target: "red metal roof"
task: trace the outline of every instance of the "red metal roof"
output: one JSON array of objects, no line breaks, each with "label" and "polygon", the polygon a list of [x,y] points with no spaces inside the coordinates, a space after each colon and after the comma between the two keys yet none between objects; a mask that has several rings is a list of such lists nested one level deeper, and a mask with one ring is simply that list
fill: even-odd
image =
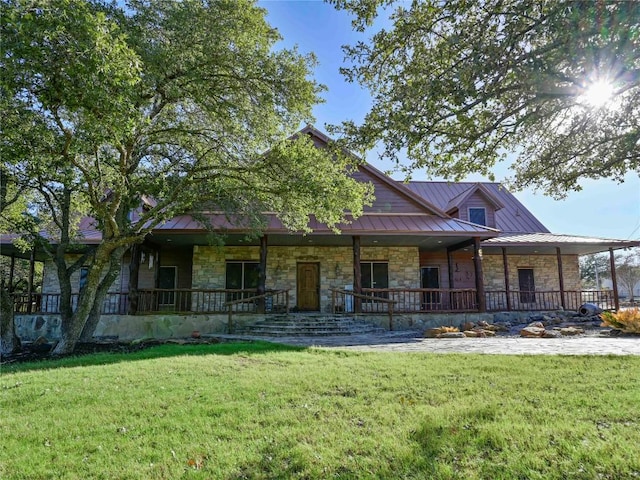
[{"label": "red metal roof", "polygon": [[[369,234],[376,235],[393,234],[416,235],[420,234],[441,235],[461,234],[467,236],[473,235],[487,238],[495,236],[498,232],[494,229],[451,218],[442,218],[438,216],[427,214],[392,214],[388,215],[372,214],[365,214],[351,223],[337,225],[343,233],[354,234]],[[167,231],[193,232],[206,231],[201,223],[188,215],[182,215],[171,220],[158,227],[154,231],[163,233]],[[248,231],[248,225],[240,219],[228,219],[224,214],[218,213],[204,215],[216,230],[224,230],[230,232],[243,232]],[[280,233],[289,232],[275,214],[268,214],[265,233]],[[326,225],[311,217],[309,225],[314,234],[327,234],[333,232]]]},{"label": "red metal roof", "polygon": [[[548,229],[521,203],[505,187],[498,183],[482,182],[481,185],[504,206],[495,212],[496,228],[502,232],[550,233]],[[479,183],[474,182],[459,182],[455,183],[443,182],[414,181],[406,184],[407,187],[430,202],[442,209],[446,209],[452,199],[468,191]]]}]

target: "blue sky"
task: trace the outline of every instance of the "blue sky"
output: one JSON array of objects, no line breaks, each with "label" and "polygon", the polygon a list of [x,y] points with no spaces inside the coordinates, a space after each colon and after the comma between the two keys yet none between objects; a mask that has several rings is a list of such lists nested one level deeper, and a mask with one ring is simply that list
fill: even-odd
[{"label": "blue sky", "polygon": [[[331,6],[319,0],[263,0],[258,3],[268,11],[267,21],[279,30],[284,39],[278,46],[289,47],[297,45],[301,53],[313,52],[320,63],[314,73],[315,79],[329,88],[324,94],[325,103],[314,107],[315,127],[326,132],[325,124],[338,124],[344,120],[350,119],[360,122],[372,104],[368,93],[356,84],[350,84],[340,75],[339,68],[343,65],[344,55],[340,47],[345,44],[352,44],[359,40],[366,40],[367,36],[353,31],[349,14],[336,10]],[[610,180],[584,180],[582,191],[569,194],[565,200],[557,201],[545,196],[540,192],[528,191],[514,192],[517,198],[553,232],[589,236],[624,239],[640,239],[640,179],[637,174],[627,174],[624,184],[618,184]],[[377,159],[375,152],[367,154],[367,160],[381,170],[388,170],[392,166]],[[498,181],[510,173],[506,165],[500,165],[495,171]],[[413,180],[426,180],[424,174],[414,173]],[[484,180],[479,175],[467,179],[473,181]]]}]

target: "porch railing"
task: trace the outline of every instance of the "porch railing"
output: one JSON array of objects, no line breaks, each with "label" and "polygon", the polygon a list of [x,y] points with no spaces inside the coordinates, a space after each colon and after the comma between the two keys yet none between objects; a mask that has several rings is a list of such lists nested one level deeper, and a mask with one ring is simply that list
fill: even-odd
[{"label": "porch railing", "polygon": [[[14,304],[14,312],[17,314],[60,314],[61,294],[57,293],[34,293],[30,295],[26,294],[13,294]],[[128,306],[128,294],[121,292],[109,292],[106,296],[101,309],[101,314],[114,315],[126,314]],[[71,296],[71,306],[74,311],[77,307],[80,293],[73,293]]]},{"label": "porch railing", "polygon": [[[417,289],[363,289],[361,298],[349,290],[331,289],[331,303],[328,310],[337,313],[352,313],[357,301],[362,313],[387,314],[391,304],[394,313],[477,312],[476,289]],[[228,313],[227,303],[232,302],[233,313],[257,313],[258,302],[249,299],[257,294],[255,289],[147,289],[138,291],[138,314],[168,313],[172,312],[198,314]],[[561,291],[510,291],[508,303],[506,290],[492,290],[485,293],[487,311],[532,311],[555,310],[562,307]],[[57,293],[34,293],[30,295],[13,293],[14,309],[17,314],[59,314],[61,295]],[[564,309],[575,311],[584,303],[593,303],[605,310],[615,310],[613,291],[575,291],[564,291]],[[103,302],[101,314],[120,315],[128,313],[130,299],[128,292],[109,292]],[[264,301],[265,313],[285,312],[289,307],[289,295],[282,290],[270,290]],[[71,299],[72,309],[77,308],[79,293],[73,293]]]},{"label": "porch railing", "polygon": [[[394,304],[396,303],[393,299],[389,299],[382,296],[372,294],[371,289],[367,292],[360,294],[351,290],[331,289],[332,297],[332,311],[334,314],[339,311],[338,304],[341,299],[342,301],[342,305],[345,306],[349,305],[349,302],[353,302],[353,308],[351,312],[358,310],[362,311],[363,306],[368,305],[378,305],[382,304],[384,307],[384,312],[388,314],[389,320],[389,329],[391,332],[394,328],[393,322]],[[342,308],[341,312],[347,312],[348,308]]]},{"label": "porch railing", "polygon": [[[468,312],[477,311],[476,293],[475,289],[425,289],[421,288],[409,289],[362,289],[362,294],[368,296],[360,302],[360,312],[365,313],[385,313],[392,301],[394,312],[399,313],[446,312]],[[341,294],[332,294],[332,312],[353,312],[355,308],[354,293],[349,290],[333,290]],[[391,302],[379,301],[383,299]]]},{"label": "porch railing", "polygon": [[235,333],[235,326],[233,320],[233,313],[240,310],[245,311],[238,308],[242,305],[247,305],[253,307],[256,313],[260,313],[259,309],[263,309],[265,313],[272,313],[274,301],[283,297],[284,297],[284,310],[282,313],[289,314],[289,290],[272,290],[260,295],[256,295],[245,298],[240,298],[226,302],[225,306],[227,307],[228,313],[228,323],[227,327],[228,333]]},{"label": "porch railing", "polygon": [[[169,313],[173,312],[203,314],[228,312],[227,302],[248,298],[257,294],[255,289],[142,289],[138,292],[138,303],[137,314]],[[59,293],[47,294],[35,293],[30,295],[26,294],[13,294],[14,304],[14,313],[19,314],[60,314],[61,295]],[[101,313],[109,315],[123,315],[128,313],[129,303],[129,292],[109,292],[103,303]],[[283,312],[288,309],[289,301],[288,296],[279,291],[271,290],[267,293],[274,292],[265,299],[265,313],[271,313]],[[254,302],[239,302],[233,306],[234,312],[255,313],[257,306]],[[71,305],[73,310],[77,309],[79,293],[74,293],[71,297]]]},{"label": "porch railing", "polygon": [[509,291],[509,302],[507,302],[507,292],[504,290],[486,291],[486,303],[488,311],[504,311],[508,310],[517,311],[533,311],[556,310],[563,307],[563,297],[564,299],[564,310],[570,310],[577,311],[580,306],[585,303],[592,303],[598,306],[604,310],[611,310],[615,309],[614,295],[612,291],[566,291],[562,292],[558,291]]}]

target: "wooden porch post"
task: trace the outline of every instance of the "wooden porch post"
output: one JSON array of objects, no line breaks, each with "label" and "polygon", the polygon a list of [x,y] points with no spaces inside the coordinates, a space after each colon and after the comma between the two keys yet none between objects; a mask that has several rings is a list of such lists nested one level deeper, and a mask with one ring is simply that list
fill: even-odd
[{"label": "wooden porch post", "polygon": [[35,265],[35,247],[30,251],[29,269],[27,289],[27,300],[28,298],[27,312],[28,314],[32,313],[32,302],[33,284]]},{"label": "wooden porch post", "polygon": [[[354,293],[358,294],[362,294],[361,271],[361,263],[360,240],[360,236],[352,236],[353,246],[353,275],[354,273],[353,281]],[[361,313],[361,298],[354,296],[353,302],[354,306],[354,313]]]},{"label": "wooden porch post", "polygon": [[[260,237],[260,254],[259,273],[257,289],[256,295],[264,295],[266,291],[266,270],[267,262],[268,244],[268,239],[266,234]],[[258,300],[257,309],[258,313],[265,313],[265,298],[263,297]]]},{"label": "wooden porch post", "polygon": [[614,306],[616,311],[620,310],[619,309],[619,299],[617,282],[615,262],[613,247],[609,249],[610,255],[611,276],[612,282],[612,286],[614,298]]},{"label": "wooden porch post", "polygon": [[139,272],[142,249],[140,244],[136,243],[131,248],[130,254],[131,256],[129,266],[128,298],[128,304],[127,313],[130,315],[136,315],[138,310],[139,298],[138,292]]},{"label": "wooden porch post", "polygon": [[564,291],[564,284],[563,269],[561,251],[560,247],[556,247],[557,260],[559,280],[559,284],[561,299],[561,305],[563,309],[566,309],[566,305]]},{"label": "wooden porch post", "polygon": [[508,259],[506,249],[506,247],[502,247],[503,266],[504,272],[504,282],[506,295],[506,299],[507,311],[511,311],[512,307],[510,293],[510,285],[509,274]]},{"label": "wooden porch post", "polygon": [[452,253],[453,252],[448,249],[447,250],[447,257],[448,273],[449,289],[452,289],[456,287],[454,287],[453,262]]},{"label": "wooden porch post", "polygon": [[482,252],[480,246],[480,237],[474,237],[474,262],[477,302],[479,312],[486,312],[486,303],[483,275],[482,262]]}]

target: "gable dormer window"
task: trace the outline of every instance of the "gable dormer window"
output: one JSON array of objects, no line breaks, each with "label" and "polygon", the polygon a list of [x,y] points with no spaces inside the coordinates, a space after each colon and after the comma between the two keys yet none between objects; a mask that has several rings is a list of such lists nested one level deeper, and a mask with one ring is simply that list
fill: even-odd
[{"label": "gable dormer window", "polygon": [[486,208],[477,208],[469,208],[469,221],[476,224],[487,226],[486,215]]}]

